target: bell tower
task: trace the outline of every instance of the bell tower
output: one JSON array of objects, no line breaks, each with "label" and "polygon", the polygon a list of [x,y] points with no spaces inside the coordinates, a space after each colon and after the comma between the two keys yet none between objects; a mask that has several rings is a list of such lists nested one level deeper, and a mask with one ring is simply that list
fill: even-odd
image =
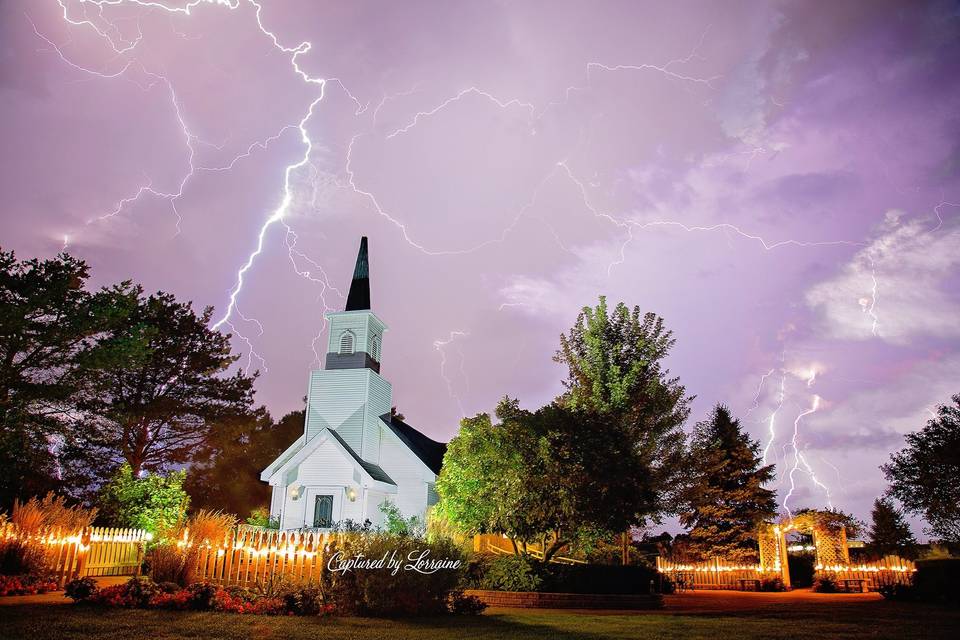
[{"label": "bell tower", "polygon": [[375,463],[379,460],[381,416],[389,413],[392,399],[392,387],[380,374],[380,364],[382,337],[387,327],[370,309],[369,267],[367,237],[362,237],[345,309],[339,312],[329,312],[325,316],[329,322],[329,339],[324,368],[312,371],[308,388],[305,427],[305,441],[309,441],[325,428],[335,431],[347,446],[364,460]]},{"label": "bell tower", "polygon": [[368,368],[379,374],[383,334],[387,327],[370,309],[369,263],[367,237],[362,237],[344,312],[334,312],[325,314],[330,323],[325,370]]}]

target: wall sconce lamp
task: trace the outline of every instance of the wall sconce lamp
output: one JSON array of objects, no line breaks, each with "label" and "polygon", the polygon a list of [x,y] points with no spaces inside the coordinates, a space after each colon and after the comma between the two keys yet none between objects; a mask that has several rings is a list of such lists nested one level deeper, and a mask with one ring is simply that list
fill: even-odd
[{"label": "wall sconce lamp", "polygon": [[288,494],[293,501],[296,501],[302,496],[304,488],[303,485],[291,485],[288,491]]},{"label": "wall sconce lamp", "polygon": [[357,497],[356,490],[351,486],[346,488],[346,493],[347,499],[351,502],[355,502]]}]

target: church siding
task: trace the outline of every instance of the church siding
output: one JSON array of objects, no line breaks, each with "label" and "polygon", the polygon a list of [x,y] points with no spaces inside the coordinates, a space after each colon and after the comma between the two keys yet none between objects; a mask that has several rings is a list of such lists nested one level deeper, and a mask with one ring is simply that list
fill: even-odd
[{"label": "church siding", "polygon": [[[322,444],[315,450],[299,465],[293,486],[303,486],[308,488],[298,500],[294,500],[289,496],[289,492],[285,490],[284,516],[282,525],[284,529],[312,526],[315,493],[329,493],[334,495],[334,520],[352,519],[357,520],[361,514],[361,507],[359,501],[351,502],[344,497],[346,487],[353,484],[354,465],[344,457],[344,453],[330,440]],[[355,486],[359,495],[361,489]]]},{"label": "church siding", "polygon": [[415,515],[423,518],[427,503],[426,474],[432,482],[433,476],[404,444],[391,434],[384,433],[381,443],[380,467],[397,483],[398,490],[396,496],[390,496],[390,500],[397,506],[406,517]]}]

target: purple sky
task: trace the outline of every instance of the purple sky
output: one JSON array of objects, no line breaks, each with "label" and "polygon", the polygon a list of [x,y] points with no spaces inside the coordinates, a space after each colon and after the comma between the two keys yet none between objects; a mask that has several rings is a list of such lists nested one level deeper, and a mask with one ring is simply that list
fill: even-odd
[{"label": "purple sky", "polygon": [[[792,507],[835,505],[864,517],[885,485],[878,466],[960,386],[960,16],[950,4],[895,3],[315,2],[212,3],[50,0],[5,0],[0,6],[0,115],[4,124],[1,243],[23,257],[54,255],[63,245],[92,264],[97,285],[130,278],[227,313],[246,366],[261,370],[257,397],[277,416],[301,406],[309,370],[325,346],[323,310],[342,307],[360,234],[370,236],[373,307],[391,328],[384,343],[383,374],[393,383],[395,403],[412,423],[439,440],[453,436],[461,415],[490,410],[506,392],[534,408],[560,393],[563,370],[550,359],[578,310],[601,294],[662,315],[678,340],[668,365],[697,397],[690,426],[720,400],[730,405],[778,464],[780,496]],[[249,263],[233,310],[227,305],[260,236],[263,250]]]}]

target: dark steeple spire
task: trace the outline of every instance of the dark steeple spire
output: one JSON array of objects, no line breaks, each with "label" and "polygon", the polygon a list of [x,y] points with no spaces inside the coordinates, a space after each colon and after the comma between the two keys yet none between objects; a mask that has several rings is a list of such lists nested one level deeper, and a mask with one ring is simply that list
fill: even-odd
[{"label": "dark steeple spire", "polygon": [[355,268],[346,303],[345,311],[370,310],[369,268],[368,259],[367,237],[363,236],[361,240]]}]

